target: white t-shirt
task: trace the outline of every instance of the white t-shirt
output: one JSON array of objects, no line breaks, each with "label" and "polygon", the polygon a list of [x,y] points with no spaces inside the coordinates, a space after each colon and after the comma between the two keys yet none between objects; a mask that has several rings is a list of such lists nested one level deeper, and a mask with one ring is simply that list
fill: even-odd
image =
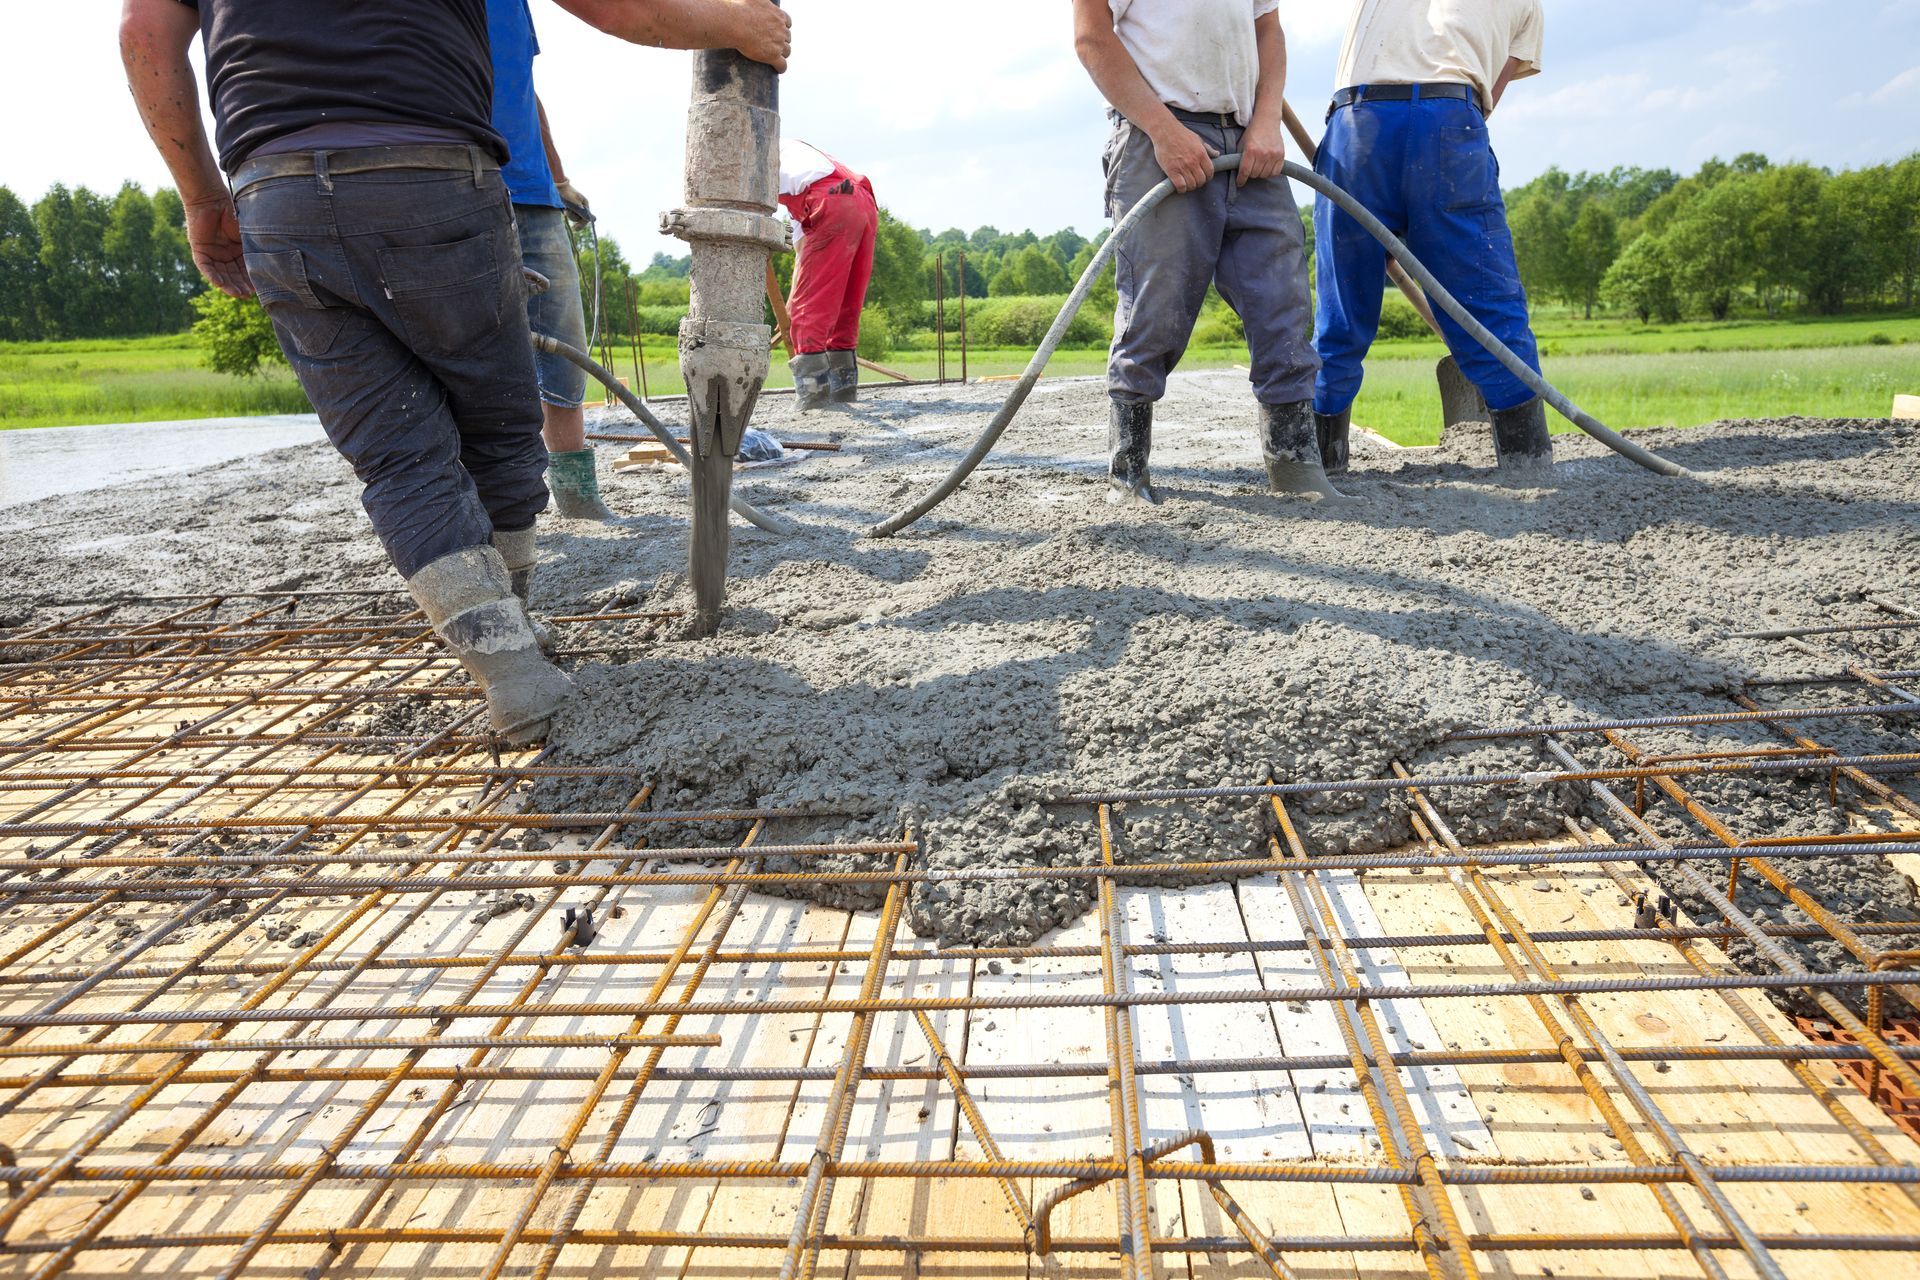
[{"label": "white t-shirt", "polygon": [[1259,70],[1254,21],[1277,10],[1279,0],[1109,0],[1115,31],[1147,83],[1166,105],[1196,112],[1233,114],[1242,126],[1251,121],[1258,85]]},{"label": "white t-shirt", "polygon": [[832,175],[836,170],[835,162],[824,153],[805,142],[795,139],[782,138],[780,155],[780,194],[784,196],[799,196],[815,183]]},{"label": "white t-shirt", "polygon": [[1356,0],[1339,63],[1338,88],[1377,84],[1462,83],[1476,87],[1487,110],[1492,108],[1494,87],[1510,56],[1521,63],[1516,79],[1540,73],[1544,38],[1544,18],[1541,0]]}]

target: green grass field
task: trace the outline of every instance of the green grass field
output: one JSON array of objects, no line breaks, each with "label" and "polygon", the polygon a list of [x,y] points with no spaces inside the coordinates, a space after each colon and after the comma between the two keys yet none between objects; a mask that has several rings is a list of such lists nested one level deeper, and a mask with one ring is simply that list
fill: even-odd
[{"label": "green grass field", "polygon": [[[1722,325],[1686,324],[1663,327],[1545,314],[1537,320],[1548,376],[1578,403],[1613,427],[1690,426],[1726,418],[1788,416],[1885,417],[1895,393],[1920,393],[1920,316],[1874,315],[1824,320],[1735,320]],[[0,345],[0,429],[102,422],[129,422],[307,411],[305,398],[283,368],[256,379],[233,379],[205,370],[190,337],[181,335],[133,340]],[[1404,444],[1432,444],[1439,435],[1439,403],[1431,368],[1444,352],[1437,342],[1408,340],[1378,344],[1355,419]],[[654,336],[644,345],[647,390],[656,396],[682,393],[674,340]],[[1031,352],[1015,350],[971,351],[967,370],[973,378],[1012,376],[1024,369]],[[1053,376],[1098,374],[1106,366],[1104,349],[1060,351],[1048,369]],[[1211,346],[1190,350],[1183,368],[1226,368],[1248,362],[1243,347]],[[915,378],[932,379],[938,371],[934,352],[902,349],[882,363]],[[630,345],[613,348],[614,371],[642,385]],[[960,375],[957,340],[949,346],[948,376]],[[770,386],[791,385],[778,357]]]}]

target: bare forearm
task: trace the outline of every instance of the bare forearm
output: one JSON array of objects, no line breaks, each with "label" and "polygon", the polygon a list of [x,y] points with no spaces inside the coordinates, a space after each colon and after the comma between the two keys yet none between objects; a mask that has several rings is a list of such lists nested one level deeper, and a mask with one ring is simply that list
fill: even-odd
[{"label": "bare forearm", "polygon": [[556,184],[567,182],[565,168],[555,146],[543,103],[536,93],[535,98],[543,145],[551,174]]},{"label": "bare forearm", "polygon": [[601,31],[627,41],[660,48],[686,50],[733,47],[741,37],[742,6],[735,0],[556,0],[559,4]]},{"label": "bare forearm", "polygon": [[1518,59],[1509,58],[1494,86],[1493,93],[1493,101],[1490,109],[1497,109],[1506,91],[1521,70],[1522,65]]},{"label": "bare forearm", "polygon": [[1273,127],[1282,126],[1289,65],[1286,39],[1277,14],[1267,14],[1257,21],[1256,30],[1259,59],[1259,71],[1253,119],[1260,124]]},{"label": "bare forearm", "polygon": [[206,136],[201,114],[198,85],[186,52],[198,29],[192,10],[171,0],[126,0],[120,32],[121,51],[130,89],[147,131],[171,173],[184,203],[191,205],[225,197],[225,182]]},{"label": "bare forearm", "polygon": [[1142,75],[1131,56],[1112,28],[1108,0],[1075,0],[1075,51],[1098,89],[1114,109],[1147,134],[1156,137],[1179,124]]}]

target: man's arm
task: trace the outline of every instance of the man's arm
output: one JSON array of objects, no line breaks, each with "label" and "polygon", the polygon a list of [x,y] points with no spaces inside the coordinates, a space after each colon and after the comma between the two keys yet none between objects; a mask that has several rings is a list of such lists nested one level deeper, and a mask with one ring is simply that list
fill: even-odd
[{"label": "man's arm", "polygon": [[1497,109],[1507,89],[1523,70],[1526,64],[1518,58],[1509,57],[1494,86],[1492,108]]},{"label": "man's arm", "polygon": [[177,0],[125,0],[119,40],[130,87],[148,133],[170,171],[185,207],[187,231],[196,265],[210,282],[233,297],[249,297],[254,291],[246,273],[233,202],[207,139],[201,117],[198,85],[187,53],[199,30],[196,12]]},{"label": "man's arm", "polygon": [[1255,24],[1259,61],[1259,75],[1254,112],[1243,138],[1241,164],[1236,181],[1242,188],[1251,180],[1272,178],[1281,174],[1287,157],[1285,135],[1284,110],[1288,65],[1287,45],[1278,14],[1274,12],[1258,18]]},{"label": "man's arm", "polygon": [[1213,150],[1172,115],[1144,79],[1131,56],[1114,31],[1109,0],[1074,0],[1075,46],[1080,60],[1107,101],[1153,141],[1157,162],[1181,193],[1196,190],[1211,180]]},{"label": "man's arm", "polygon": [[791,19],[770,0],[555,0],[563,8],[599,30],[632,43],[672,49],[734,49],[749,58],[785,72],[791,49]]},{"label": "man's arm", "polygon": [[[536,92],[535,100],[543,147],[549,165],[550,175],[571,219],[577,227],[591,220],[591,206],[585,195],[572,185],[566,174],[564,165],[557,151],[543,103]],[[578,215],[574,214],[575,209],[582,212]]]}]

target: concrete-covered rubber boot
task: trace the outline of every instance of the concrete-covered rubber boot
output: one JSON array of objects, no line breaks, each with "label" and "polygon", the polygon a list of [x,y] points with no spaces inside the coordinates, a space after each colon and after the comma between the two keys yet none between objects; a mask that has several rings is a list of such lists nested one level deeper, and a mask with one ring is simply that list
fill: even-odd
[{"label": "concrete-covered rubber boot", "polygon": [[1349,470],[1350,462],[1351,408],[1336,415],[1315,414],[1316,433],[1324,470],[1329,476],[1343,474]]},{"label": "concrete-covered rubber boot", "polygon": [[1110,489],[1106,500],[1111,504],[1140,503],[1157,506],[1161,501],[1151,484],[1149,468],[1154,408],[1152,402],[1130,402],[1116,399],[1111,401],[1109,436],[1110,468]]},{"label": "concrete-covered rubber boot", "polygon": [[1261,444],[1271,493],[1304,497],[1313,500],[1339,500],[1345,497],[1329,482],[1323,461],[1316,418],[1310,401],[1279,405],[1261,405]]},{"label": "concrete-covered rubber boot", "polygon": [[830,362],[828,352],[797,355],[789,363],[795,386],[797,408],[801,411],[812,411],[826,408],[831,402]]},{"label": "concrete-covered rubber boot", "polygon": [[1537,398],[1521,406],[1492,412],[1492,429],[1498,468],[1501,472],[1520,475],[1549,471],[1553,462],[1553,451],[1544,402]]},{"label": "concrete-covered rubber boot", "polygon": [[575,694],[573,682],[542,654],[522,603],[514,593],[512,576],[501,553],[490,546],[466,548],[435,560],[409,578],[406,585],[440,637],[486,694],[492,730],[512,746],[526,745],[545,739],[553,715]]},{"label": "concrete-covered rubber boot", "polygon": [[608,522],[616,518],[602,499],[598,483],[596,453],[589,447],[578,451],[550,452],[547,478],[556,513],[563,518]]},{"label": "concrete-covered rubber boot", "polygon": [[835,403],[856,403],[859,398],[859,369],[856,352],[852,350],[834,350],[828,352],[830,396]]},{"label": "concrete-covered rubber boot", "polygon": [[527,530],[505,533],[495,530],[491,542],[508,568],[512,592],[527,612],[529,623],[542,650],[551,654],[556,644],[551,629],[531,612],[530,591],[538,559],[535,527],[531,526]]}]

